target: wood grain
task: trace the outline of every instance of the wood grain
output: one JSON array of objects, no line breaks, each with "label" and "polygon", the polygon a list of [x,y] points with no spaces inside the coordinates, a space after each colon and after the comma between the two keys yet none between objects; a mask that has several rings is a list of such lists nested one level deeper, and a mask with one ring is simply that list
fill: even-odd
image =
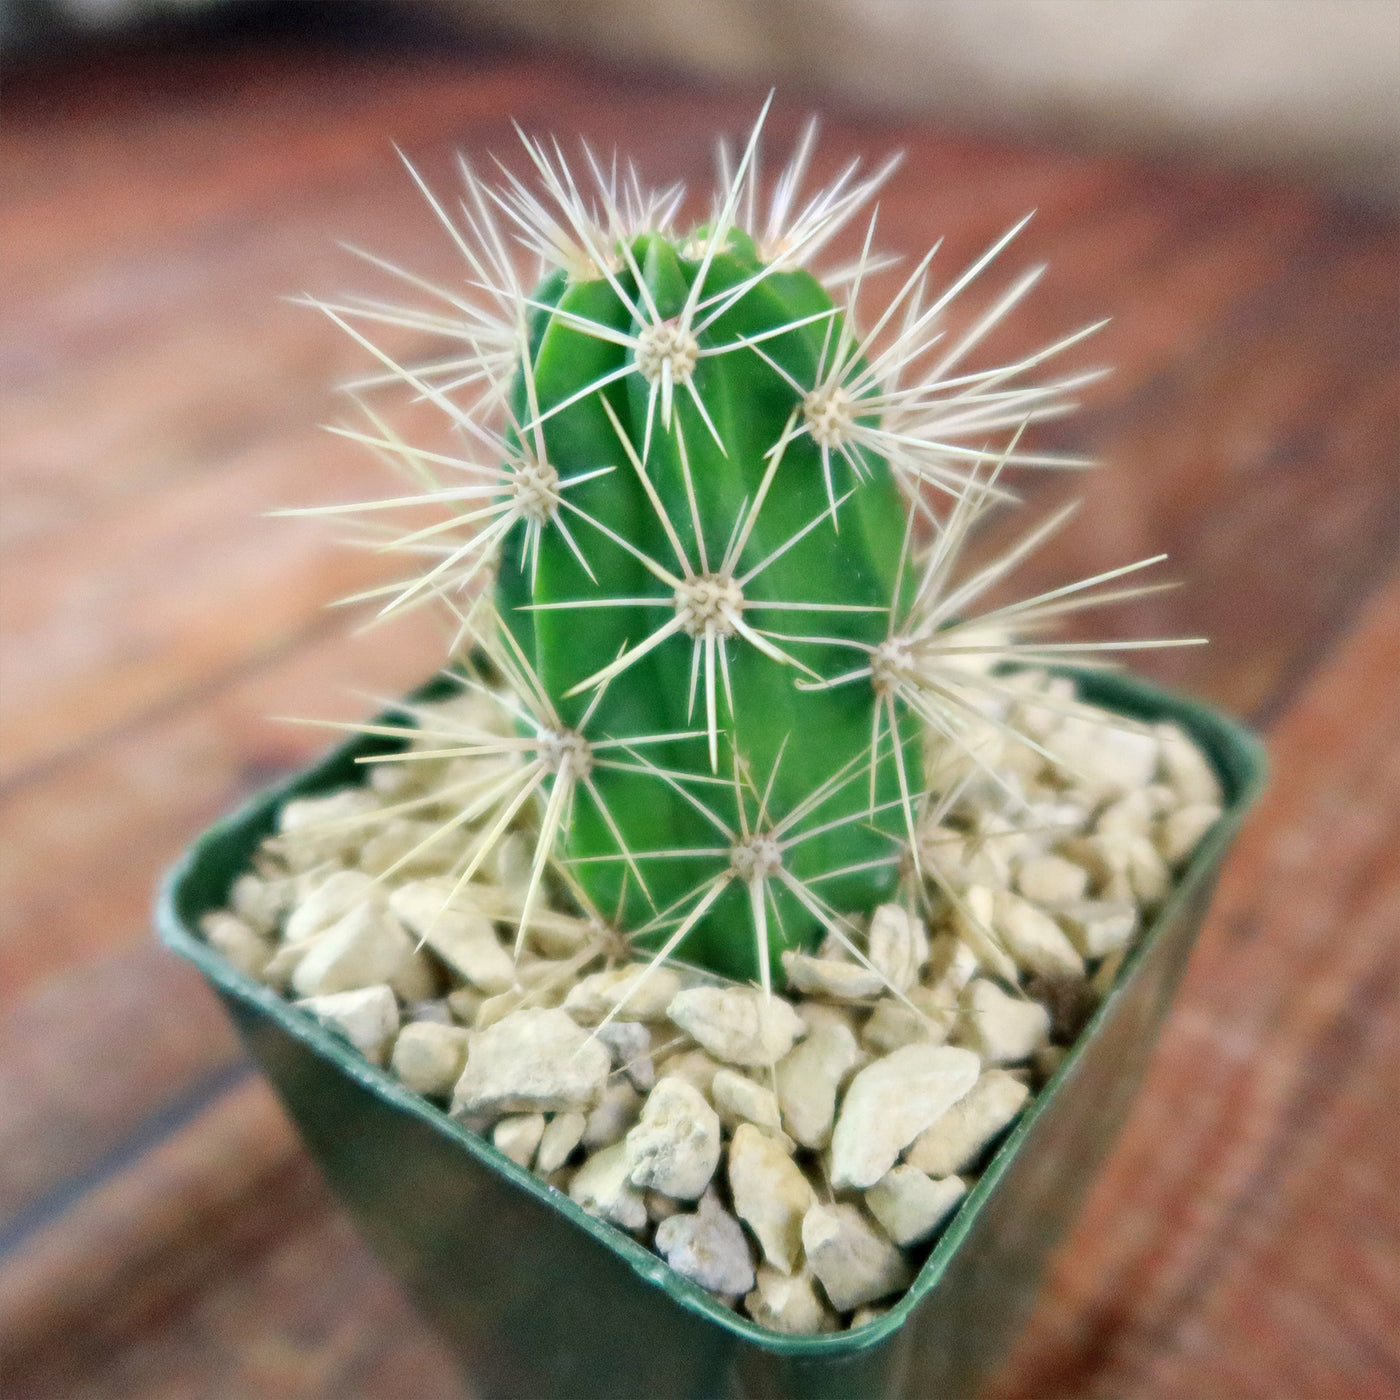
[{"label": "wood grain", "polygon": [[[470,1389],[338,1212],[206,991],[148,941],[147,908],[159,870],[215,814],[325,745],[325,735],[269,716],[356,713],[428,672],[438,643],[426,621],[363,634],[327,601],[384,576],[382,560],[335,547],[332,531],[262,516],[279,505],[350,499],[385,489],[376,465],[314,426],[342,412],[329,387],[364,361],[329,325],[279,295],[388,287],[334,247],[344,237],[446,280],[461,272],[396,160],[394,138],[437,186],[450,187],[454,152],[517,164],[509,122],[630,151],[648,175],[707,183],[713,131],[743,129],[762,94],[460,45],[361,52],[264,42],[179,53],[160,46],[12,77],[0,140],[0,329],[5,489],[0,568],[0,902],[0,1330],[8,1394],[41,1397],[464,1397]],[[1230,869],[1137,1112],[995,1396],[1378,1397],[1400,1394],[1393,1102],[1400,1060],[1397,698],[1400,239],[1394,222],[1286,185],[1173,162],[1097,157],[837,110],[827,115],[817,174],[902,146],[907,158],[882,198],[878,242],[909,260],[944,233],[937,262],[949,275],[1030,208],[1038,211],[987,299],[1029,262],[1052,268],[988,353],[1018,354],[1102,314],[1115,318],[1075,363],[1115,365],[1076,416],[1044,427],[1041,444],[1104,459],[1093,480],[1024,473],[1017,483],[1037,509],[1092,487],[1079,520],[1026,566],[1017,588],[1043,587],[1165,549],[1185,588],[1085,622],[1097,634],[1211,635],[1211,647],[1144,656],[1143,668],[1266,724],[1277,777]],[[770,127],[778,151],[798,132],[804,104],[780,99]]]}]

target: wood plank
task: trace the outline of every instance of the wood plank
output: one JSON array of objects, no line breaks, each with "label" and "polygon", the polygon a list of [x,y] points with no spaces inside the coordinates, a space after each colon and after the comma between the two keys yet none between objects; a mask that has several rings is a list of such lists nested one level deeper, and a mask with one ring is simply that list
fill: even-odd
[{"label": "wood plank", "polygon": [[6,1394],[29,1399],[174,1395],[222,1400],[233,1395],[291,1400],[410,1397],[464,1400],[467,1393],[441,1345],[411,1313],[405,1299],[335,1209],[319,1176],[305,1159],[268,1087],[251,1080],[153,1150],[134,1168],[87,1194],[67,1217],[0,1260],[0,1334],[6,1337]]},{"label": "wood plank", "polygon": [[286,654],[227,681],[198,704],[134,728],[87,752],[77,752],[43,776],[14,790],[0,806],[0,832],[8,857],[0,866],[0,899],[7,911],[7,935],[0,943],[0,983],[16,1001],[27,987],[67,966],[137,945],[149,938],[149,908],[158,875],[203,826],[258,788],[330,746],[326,731],[274,721],[270,716],[292,715],[351,718],[367,713],[365,695],[396,696],[432,673],[441,656],[437,630],[420,615],[399,626],[395,636],[336,632],[297,638]]},{"label": "wood plank", "polygon": [[[352,179],[367,159],[382,164],[395,140],[407,147],[487,116],[505,137],[512,98],[524,83],[543,99],[552,85],[547,68],[506,64],[481,72],[461,63],[383,62],[370,58],[301,64],[234,56],[208,64],[205,83],[137,65],[112,76],[125,104],[126,129],[99,105],[78,110],[77,120],[62,123],[42,75],[31,86],[17,80],[7,94],[9,143],[37,151],[42,172],[10,188],[4,231],[8,264],[22,303],[50,295],[65,283],[65,263],[126,258],[149,249],[153,241],[190,233],[214,220],[229,223],[331,183]],[[85,147],[86,159],[45,160],[45,144],[68,153]],[[47,230],[64,230],[59,249]]]},{"label": "wood plank", "polygon": [[1393,1085],[1400,1074],[1400,998],[1396,938],[1400,922],[1400,702],[1400,576],[1372,601],[1328,667],[1281,719],[1271,738],[1274,782],[1233,857],[1126,1136],[1054,1270],[1047,1296],[995,1396],[1392,1396],[1400,1379],[1400,1294],[1390,1267],[1400,1219],[1393,1193]]},{"label": "wood plank", "polygon": [[23,997],[12,996],[0,1024],[0,1254],[68,1209],[82,1192],[165,1136],[202,1104],[224,1092],[247,1066],[227,1018],[193,969],[148,941],[116,956],[91,959],[50,978]]},{"label": "wood plank", "polygon": [[327,605],[367,587],[401,576],[402,563],[372,550],[347,548],[334,522],[265,519],[268,512],[284,505],[354,500],[407,489],[370,452],[312,427],[274,438],[177,490],[141,499],[76,537],[55,536],[10,549],[0,570],[4,635],[0,654],[6,681],[0,712],[6,731],[0,777],[8,781],[170,702],[203,694],[209,685],[317,631],[347,629],[351,616],[326,616]]}]

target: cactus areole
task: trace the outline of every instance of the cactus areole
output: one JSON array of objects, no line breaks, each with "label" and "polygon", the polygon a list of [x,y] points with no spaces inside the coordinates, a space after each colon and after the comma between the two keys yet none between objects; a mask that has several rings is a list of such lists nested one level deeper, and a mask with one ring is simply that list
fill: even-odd
[{"label": "cactus areole", "polygon": [[[534,384],[520,371],[511,388],[514,421],[542,420],[543,455],[560,478],[613,468],[580,484],[566,499],[590,520],[568,533],[546,527],[531,551],[523,518],[503,544],[496,594],[499,616],[529,660],[562,721],[583,740],[685,736],[631,748],[635,761],[595,773],[603,805],[578,804],[560,852],[596,906],[635,928],[668,909],[679,915],[723,883],[683,937],[683,955],[724,974],[749,979],[761,974],[752,926],[754,901],[764,901],[769,958],[822,937],[821,907],[867,911],[893,893],[897,879],[898,775],[888,735],[872,756],[874,697],[868,685],[825,689],[812,685],[850,661],[828,638],[879,645],[886,637],[906,505],[885,459],[862,451],[858,474],[840,458],[825,471],[813,415],[791,383],[814,383],[824,350],[841,338],[842,316],[827,292],[806,270],[766,270],[750,238],[732,228],[718,249],[647,233],[635,239],[611,278],[551,274],[530,298],[528,349]],[[905,736],[907,768],[921,772],[913,725]],[[619,837],[638,858],[634,867],[620,858]]]}]

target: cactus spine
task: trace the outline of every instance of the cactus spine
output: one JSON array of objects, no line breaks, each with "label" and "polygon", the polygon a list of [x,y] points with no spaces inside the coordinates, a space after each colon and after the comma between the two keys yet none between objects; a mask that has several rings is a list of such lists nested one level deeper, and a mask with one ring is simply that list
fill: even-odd
[{"label": "cactus spine", "polygon": [[[438,597],[457,613],[465,640],[514,695],[509,723],[477,723],[437,736],[445,749],[498,762],[500,778],[464,792],[452,824],[478,832],[463,851],[461,882],[470,881],[510,827],[531,821],[539,835],[519,922],[522,940],[547,881],[559,881],[643,946],[768,986],[783,952],[833,936],[859,960],[858,919],[894,893],[924,897],[917,829],[956,800],[959,788],[926,794],[925,779],[998,704],[997,662],[1054,655],[1052,647],[1008,635],[1107,596],[1099,586],[1135,565],[966,623],[981,594],[1059,523],[1044,525],[1002,560],[954,586],[958,549],[974,524],[1003,494],[997,479],[1006,464],[1057,465],[1016,450],[1023,423],[1058,410],[1081,378],[1027,385],[1024,373],[1088,332],[1077,333],[1018,364],[969,374],[961,362],[1035,280],[1024,277],[956,342],[942,343],[946,307],[1012,235],[931,300],[925,257],[868,333],[856,330],[856,298],[872,265],[870,226],[860,258],[824,285],[804,266],[868,200],[890,167],[860,181],[854,168],[799,208],[796,194],[811,148],[811,129],[775,190],[766,225],[755,216],[759,123],[704,226],[674,233],[675,193],[652,197],[591,161],[597,191],[586,200],[559,155],[527,141],[544,197],[514,178],[492,191],[465,170],[469,199],[457,221],[427,192],[487,296],[480,305],[443,290],[450,315],[352,302],[323,308],[377,356],[387,373],[439,406],[469,444],[460,458],[405,446],[371,409],[374,431],[349,433],[390,454],[426,485],[418,495],[379,504],[448,506],[447,519],[396,541],[431,564],[388,592],[387,612]],[[454,337],[465,351],[416,370],[397,364],[351,323],[380,320]],[[539,255],[541,277],[531,291],[516,280],[506,229]]]}]

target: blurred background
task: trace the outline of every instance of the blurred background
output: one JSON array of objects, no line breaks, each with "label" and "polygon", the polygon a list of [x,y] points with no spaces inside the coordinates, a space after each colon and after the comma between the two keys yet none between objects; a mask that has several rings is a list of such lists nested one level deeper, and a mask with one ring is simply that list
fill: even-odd
[{"label": "blurred background", "polygon": [[[389,288],[339,244],[365,246],[440,282],[463,274],[393,152],[396,142],[437,189],[452,190],[454,154],[522,167],[512,127],[634,155],[647,178],[708,190],[716,134],[745,132],[771,86],[770,169],[814,111],[823,119],[816,180],[856,157],[906,152],[881,199],[881,243],[908,263],[942,235],[950,275],[1031,208],[1038,211],[978,310],[1027,264],[1051,270],[987,355],[1015,355],[1106,314],[1114,318],[1079,362],[1114,366],[1074,417],[1041,428],[1041,446],[1101,458],[1092,480],[1027,479],[1036,508],[1088,489],[1085,512],[1021,577],[1027,590],[1166,549],[1182,589],[1091,620],[1103,633],[1208,634],[1213,646],[1144,656],[1140,669],[1251,719],[1268,737],[1275,780],[1230,865],[1136,1112],[994,1393],[1001,1397],[1400,1396],[1400,1210],[1394,1193],[1400,1068],[1400,277],[1400,3],[1383,0],[453,0],[419,3],[240,3],[236,0],[0,0],[0,912],[0,1385],[14,1397],[464,1397],[473,1391],[335,1206],[205,990],[151,942],[147,913],[157,874],[204,824],[324,744],[273,715],[351,715],[424,677],[438,641],[420,622],[367,632],[329,602],[385,576],[382,559],[342,549],[322,526],[264,519],[266,510],[380,493],[379,465],[316,427],[339,414],[333,385],[366,365],[340,334],[287,297]],[[428,348],[395,330],[385,347],[408,356]]]},{"label": "blurred background", "polygon": [[1400,12],[1391,0],[888,0],[424,0],[420,3],[250,3],[246,0],[6,0],[0,7],[0,43],[11,53],[130,33],[162,19],[233,28],[266,26],[363,35],[386,26],[421,26],[421,38],[470,43],[486,36],[547,43],[554,49],[724,79],[744,79],[857,104],[864,110],[907,114],[1124,150],[1177,148],[1248,167],[1278,167],[1393,202],[1400,193]]}]

